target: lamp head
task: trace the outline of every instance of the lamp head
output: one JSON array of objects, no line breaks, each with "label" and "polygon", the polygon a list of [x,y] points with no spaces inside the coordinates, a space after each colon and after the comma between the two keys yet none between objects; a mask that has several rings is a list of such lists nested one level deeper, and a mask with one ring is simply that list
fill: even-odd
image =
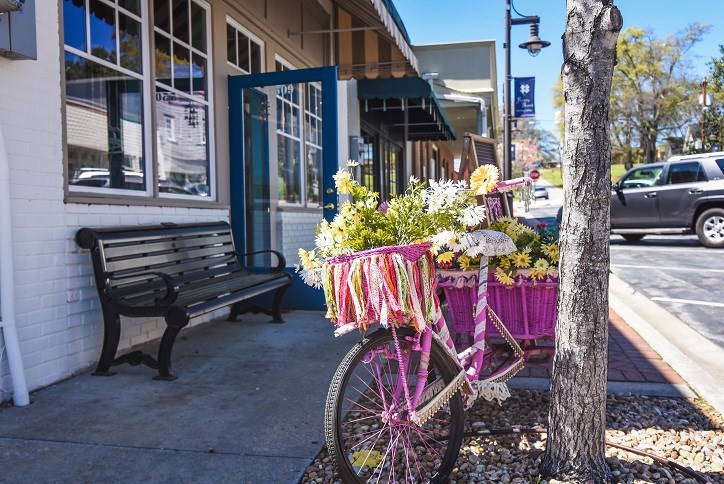
[{"label": "lamp head", "polygon": [[523,49],[527,49],[530,55],[535,56],[539,53],[541,49],[550,46],[550,42],[541,40],[538,35],[539,27],[538,23],[533,23],[530,27],[531,36],[528,41],[520,44],[519,47]]}]

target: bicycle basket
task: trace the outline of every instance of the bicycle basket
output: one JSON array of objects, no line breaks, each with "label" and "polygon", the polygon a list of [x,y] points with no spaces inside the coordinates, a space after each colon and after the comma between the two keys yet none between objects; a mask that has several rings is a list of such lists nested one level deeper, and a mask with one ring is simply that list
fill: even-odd
[{"label": "bicycle basket", "polygon": [[350,325],[365,330],[372,324],[379,323],[385,326],[392,324],[411,327],[418,331],[423,331],[429,323],[435,322],[439,311],[439,301],[435,292],[434,262],[429,243],[382,247],[327,259],[323,266],[323,288],[328,309],[327,316],[339,327]]}]

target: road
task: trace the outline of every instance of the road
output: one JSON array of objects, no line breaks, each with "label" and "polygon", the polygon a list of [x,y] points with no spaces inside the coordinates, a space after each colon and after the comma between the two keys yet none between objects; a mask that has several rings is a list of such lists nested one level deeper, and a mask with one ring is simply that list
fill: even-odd
[{"label": "road", "polygon": [[[611,271],[621,279],[719,347],[724,349],[724,301],[721,282],[724,278],[724,250],[708,249],[702,246],[695,236],[647,236],[639,242],[631,243],[616,235],[611,235]],[[563,200],[563,190],[549,186],[550,200],[539,199],[531,205],[530,216],[552,222]],[[523,215],[518,209],[515,215]]]}]

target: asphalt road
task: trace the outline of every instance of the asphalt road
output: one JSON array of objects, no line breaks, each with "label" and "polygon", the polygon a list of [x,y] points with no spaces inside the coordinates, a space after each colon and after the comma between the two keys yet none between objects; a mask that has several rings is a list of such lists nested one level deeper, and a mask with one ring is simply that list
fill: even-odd
[{"label": "asphalt road", "polygon": [[[632,287],[724,350],[724,284],[724,250],[703,248],[695,236],[647,236],[635,243],[627,242],[619,235],[611,235],[611,271]],[[529,216],[552,222],[558,209],[562,204],[563,195],[561,189],[549,187],[550,200],[539,199],[533,202]],[[519,209],[515,215],[523,215]]]}]

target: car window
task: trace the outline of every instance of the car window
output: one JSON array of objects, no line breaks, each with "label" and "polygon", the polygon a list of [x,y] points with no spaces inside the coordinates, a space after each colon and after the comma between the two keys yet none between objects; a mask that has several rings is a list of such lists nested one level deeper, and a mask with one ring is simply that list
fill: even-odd
[{"label": "car window", "polygon": [[670,165],[666,183],[669,184],[676,184],[708,181],[700,162],[688,162],[686,163],[675,163]]},{"label": "car window", "polygon": [[623,188],[640,188],[652,186],[656,184],[663,170],[662,166],[648,166],[636,169],[633,171],[626,177],[622,179],[620,187]]},{"label": "car window", "polygon": [[722,171],[722,174],[724,174],[724,159],[718,159],[717,158],[716,163],[721,171]]}]

